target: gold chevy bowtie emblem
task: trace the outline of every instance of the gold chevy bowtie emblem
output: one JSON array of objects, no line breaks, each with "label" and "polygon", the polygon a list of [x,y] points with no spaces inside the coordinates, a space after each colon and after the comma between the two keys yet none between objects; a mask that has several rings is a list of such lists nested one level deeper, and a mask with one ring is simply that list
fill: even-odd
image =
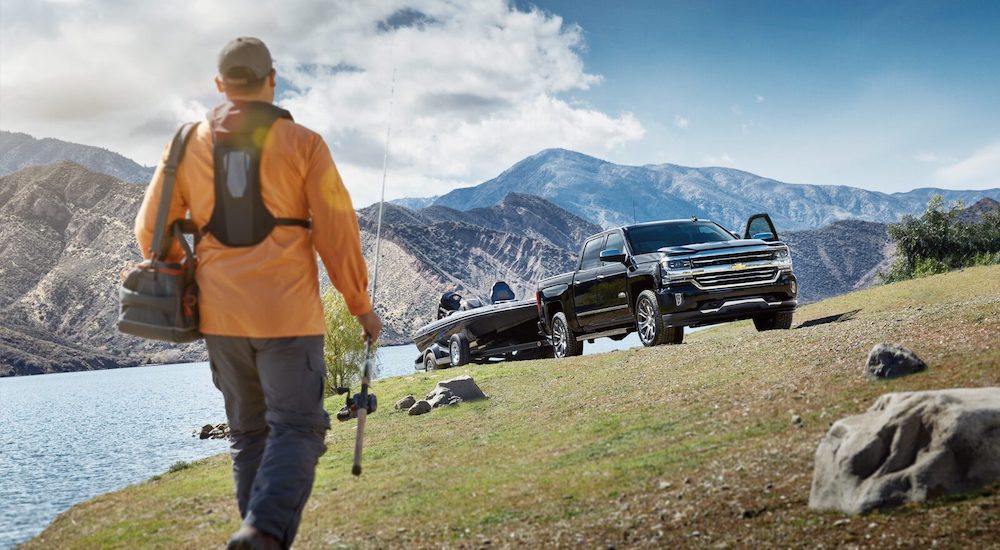
[{"label": "gold chevy bowtie emblem", "polygon": [[743,263],[735,263],[737,264],[733,264],[733,269],[736,270],[741,270],[746,269],[747,265]]}]

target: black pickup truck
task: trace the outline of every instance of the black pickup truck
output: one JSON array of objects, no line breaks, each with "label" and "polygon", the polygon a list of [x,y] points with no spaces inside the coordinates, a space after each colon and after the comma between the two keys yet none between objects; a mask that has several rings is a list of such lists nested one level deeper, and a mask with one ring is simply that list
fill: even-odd
[{"label": "black pickup truck", "polygon": [[604,337],[619,340],[636,331],[644,345],[681,344],[685,326],[700,326],[751,318],[757,330],[789,329],[796,304],[797,286],[788,247],[781,242],[768,214],[757,214],[748,219],[743,239],[714,222],[695,218],[645,223],[612,229],[588,238],[582,248],[576,271],[548,278],[539,283],[536,295],[541,331],[549,336],[557,357],[580,355],[584,341]]}]

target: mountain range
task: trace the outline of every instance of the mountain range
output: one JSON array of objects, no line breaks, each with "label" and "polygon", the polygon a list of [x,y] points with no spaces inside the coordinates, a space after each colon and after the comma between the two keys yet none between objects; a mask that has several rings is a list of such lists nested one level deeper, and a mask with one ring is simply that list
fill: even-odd
[{"label": "mountain range", "polygon": [[[139,364],[205,360],[201,343],[181,347],[119,335],[116,329],[118,272],[139,258],[131,227],[144,189],[114,174],[130,173],[133,180],[148,169],[102,149],[4,132],[0,134],[2,166],[27,166],[0,177],[0,311],[0,376],[128,366]],[[621,214],[612,209],[590,210],[594,217],[583,217],[538,194],[563,189],[555,198],[572,196],[572,188],[587,188],[587,181],[613,181],[606,187],[597,186],[589,191],[595,209],[598,203],[620,204],[626,189],[622,180],[608,179],[616,166],[568,151],[550,150],[531,157],[480,188],[453,191],[469,200],[454,208],[455,195],[410,201],[408,206],[385,204],[377,305],[385,323],[386,344],[407,343],[411,332],[434,318],[438,299],[445,290],[483,297],[497,279],[506,280],[520,297],[531,297],[538,279],[573,268],[580,243]],[[779,231],[792,250],[803,301],[812,301],[872,284],[876,273],[891,261],[892,249],[884,223],[842,219],[818,228],[790,232],[786,221],[794,217],[792,213],[775,219]],[[372,273],[378,205],[358,210],[364,252]],[[536,188],[516,185],[515,171],[535,178]],[[744,206],[727,225],[738,229],[743,210],[766,209]],[[990,210],[996,204],[985,201],[969,211]],[[826,211],[814,202],[808,205],[817,216]],[[803,186],[790,186],[805,195],[817,195]],[[329,279],[321,272],[321,288],[330,288]],[[854,202],[838,208],[845,212],[860,206]],[[51,159],[61,161],[37,167],[31,164]],[[637,199],[636,211],[652,212]],[[525,172],[524,162],[537,166],[533,173]],[[781,193],[790,184],[771,183]],[[545,174],[563,174],[545,182]],[[89,163],[85,166],[60,155]],[[587,177],[588,166],[598,171]],[[981,192],[965,192],[969,198]]]},{"label": "mountain range", "polygon": [[5,131],[0,131],[0,176],[12,173],[26,167],[47,165],[62,161],[72,161],[96,172],[106,174],[130,183],[148,184],[155,168],[143,166],[119,154],[102,148],[63,141],[51,138],[37,139],[27,134]]},{"label": "mountain range", "polygon": [[[491,206],[513,191],[537,195],[585,219],[610,227],[651,220],[698,217],[711,219],[731,229],[738,229],[752,213],[768,212],[780,230],[814,229],[845,219],[856,219],[886,223],[894,222],[906,214],[920,215],[933,195],[940,194],[947,203],[958,200],[970,205],[985,196],[1000,200],[1000,189],[968,191],[927,188],[889,194],[840,185],[811,185],[786,183],[731,168],[711,167],[697,168],[666,164],[638,166],[618,165],[579,153],[561,149],[548,149],[522,160],[495,178],[473,187],[457,189],[431,200],[430,204],[464,210]],[[400,204],[422,205],[421,199],[401,199]]]}]

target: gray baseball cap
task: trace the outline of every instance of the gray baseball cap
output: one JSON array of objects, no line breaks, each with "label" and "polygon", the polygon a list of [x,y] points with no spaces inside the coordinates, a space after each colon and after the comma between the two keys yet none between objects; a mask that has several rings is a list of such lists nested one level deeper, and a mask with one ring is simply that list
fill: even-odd
[{"label": "gray baseball cap", "polygon": [[272,59],[269,50],[260,39],[252,37],[237,37],[224,46],[218,57],[218,67],[220,76],[225,80],[238,84],[246,84],[248,80],[245,71],[237,71],[238,74],[229,75],[234,69],[240,68],[250,71],[257,81],[269,74],[273,67]]}]

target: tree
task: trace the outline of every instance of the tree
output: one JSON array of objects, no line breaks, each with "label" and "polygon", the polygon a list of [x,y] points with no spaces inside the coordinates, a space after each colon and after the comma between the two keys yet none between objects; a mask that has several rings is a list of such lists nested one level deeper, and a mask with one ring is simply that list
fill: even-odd
[{"label": "tree", "polygon": [[364,353],[365,344],[361,338],[361,327],[349,310],[341,294],[332,289],[323,296],[324,313],[326,325],[324,343],[324,357],[332,387],[347,387],[355,385],[360,382],[360,376],[365,358]]},{"label": "tree", "polygon": [[947,209],[940,195],[934,195],[921,217],[905,216],[899,223],[888,226],[889,235],[897,244],[897,258],[888,273],[880,274],[884,282],[891,282],[930,275],[969,266],[1000,263],[1000,210],[989,211],[973,224],[961,221],[962,204],[958,203]]}]

